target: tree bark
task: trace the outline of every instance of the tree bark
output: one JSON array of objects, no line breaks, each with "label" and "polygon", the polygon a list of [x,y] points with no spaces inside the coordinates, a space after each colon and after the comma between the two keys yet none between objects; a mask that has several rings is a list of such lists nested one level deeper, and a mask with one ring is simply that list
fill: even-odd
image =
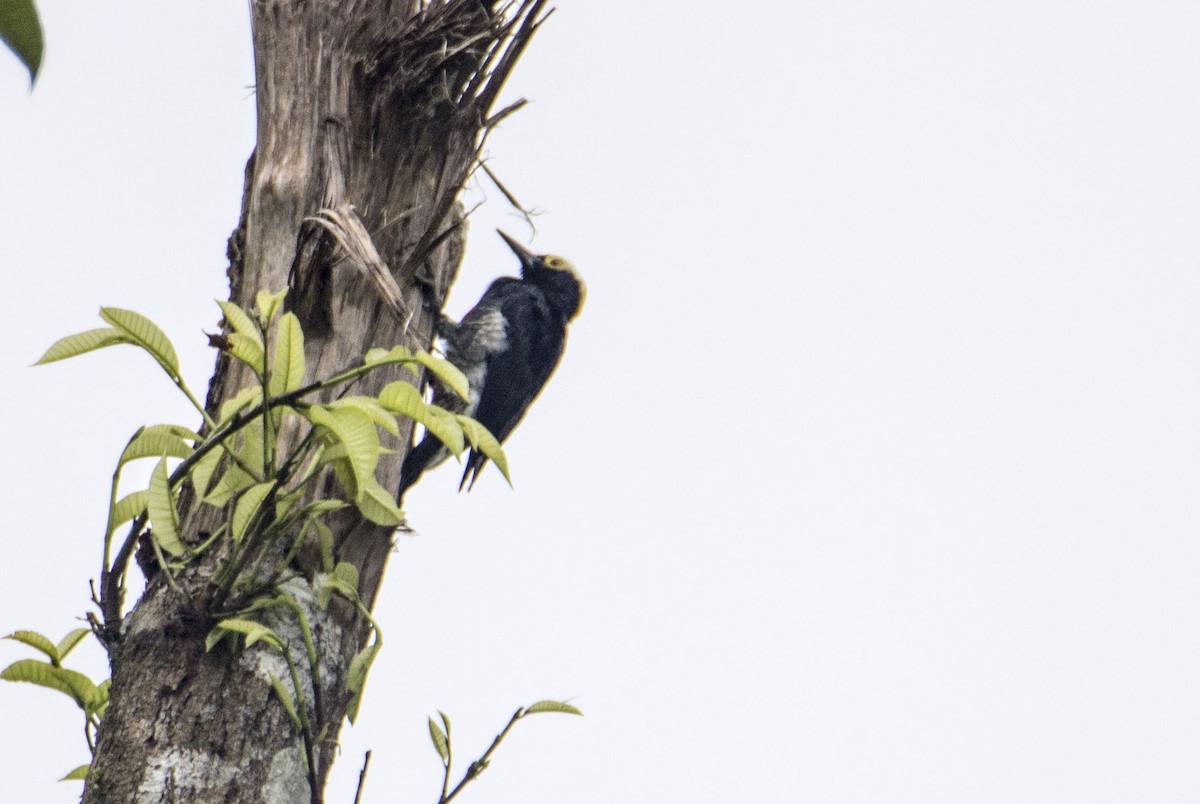
[{"label": "tree bark", "polygon": [[[256,0],[251,3],[258,114],[258,142],[248,165],[240,223],[230,240],[230,301],[250,308],[258,291],[289,288],[288,305],[305,328],[308,381],[356,364],[370,347],[426,347],[463,252],[466,225],[456,196],[474,168],[487,131],[510,109],[494,111],[498,91],[544,16],[542,0]],[[289,676],[281,656],[260,645],[235,653],[221,647],[205,651],[205,638],[217,618],[210,583],[220,551],[212,552],[170,584],[154,572],[142,597],[126,617],[110,617],[105,628],[113,674],[110,699],[84,792],[84,802],[319,802],[350,695],[345,686],[349,665],[369,630],[350,605],[316,606],[311,579],[319,567],[302,552],[288,591],[304,608],[320,657],[319,679],[300,666],[303,692],[315,708],[313,732],[324,735],[309,769],[296,730],[268,681]],[[337,558],[358,567],[362,600],[373,604],[391,548],[392,529],[370,524],[348,509],[331,518]],[[223,355],[209,387],[210,412],[254,381],[248,369]],[[218,526],[211,507],[183,501],[182,536],[193,545]],[[398,452],[380,462],[377,477],[385,488],[395,489],[408,438],[387,445]],[[269,623],[300,656],[305,651],[295,619],[280,617]],[[385,368],[361,380],[354,393],[370,394],[404,375]]]}]

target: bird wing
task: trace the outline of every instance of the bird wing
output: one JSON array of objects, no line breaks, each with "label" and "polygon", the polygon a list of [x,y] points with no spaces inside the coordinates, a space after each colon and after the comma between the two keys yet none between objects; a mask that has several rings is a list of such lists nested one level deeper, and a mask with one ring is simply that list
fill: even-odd
[{"label": "bird wing", "polygon": [[[540,289],[526,283],[507,286],[498,306],[506,324],[506,349],[489,354],[486,376],[475,416],[501,443],[511,434],[546,383],[561,359],[565,340],[565,321],[556,318]],[[466,465],[460,489],[470,477],[471,486],[487,460],[482,454],[473,451]]]}]

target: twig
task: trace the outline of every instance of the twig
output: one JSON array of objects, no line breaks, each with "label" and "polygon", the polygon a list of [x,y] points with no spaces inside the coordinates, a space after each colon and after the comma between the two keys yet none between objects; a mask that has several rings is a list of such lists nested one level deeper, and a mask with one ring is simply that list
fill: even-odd
[{"label": "twig", "polygon": [[354,804],[361,804],[361,799],[365,781],[371,757],[371,750],[366,750],[364,758],[364,762],[358,778],[356,793],[354,800]]}]

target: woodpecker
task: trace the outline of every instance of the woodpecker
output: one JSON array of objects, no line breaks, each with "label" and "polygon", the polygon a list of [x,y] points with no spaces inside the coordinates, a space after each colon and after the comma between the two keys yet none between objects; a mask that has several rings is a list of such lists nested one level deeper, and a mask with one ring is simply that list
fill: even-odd
[{"label": "woodpecker", "polygon": [[[453,392],[434,383],[433,402],[453,412],[471,416],[485,426],[502,443],[513,432],[560,362],[565,346],[568,324],[578,316],[586,296],[586,286],[570,262],[559,256],[535,255],[499,229],[499,234],[519,258],[522,278],[502,277],[494,280],[476,305],[459,323],[442,317],[436,332],[446,345],[445,357],[466,375],[469,383],[469,399],[464,401]],[[421,442],[409,452],[402,466],[399,498],[425,473],[445,460],[449,453],[439,439],[427,432]],[[471,488],[487,460],[484,455],[471,450],[458,488]]]}]

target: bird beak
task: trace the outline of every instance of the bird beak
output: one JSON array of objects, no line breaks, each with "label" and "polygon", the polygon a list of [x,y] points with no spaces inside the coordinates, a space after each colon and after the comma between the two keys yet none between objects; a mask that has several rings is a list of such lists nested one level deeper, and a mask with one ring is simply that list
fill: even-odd
[{"label": "bird beak", "polygon": [[497,230],[497,232],[519,258],[523,268],[534,264],[537,260],[537,256],[501,230]]}]

